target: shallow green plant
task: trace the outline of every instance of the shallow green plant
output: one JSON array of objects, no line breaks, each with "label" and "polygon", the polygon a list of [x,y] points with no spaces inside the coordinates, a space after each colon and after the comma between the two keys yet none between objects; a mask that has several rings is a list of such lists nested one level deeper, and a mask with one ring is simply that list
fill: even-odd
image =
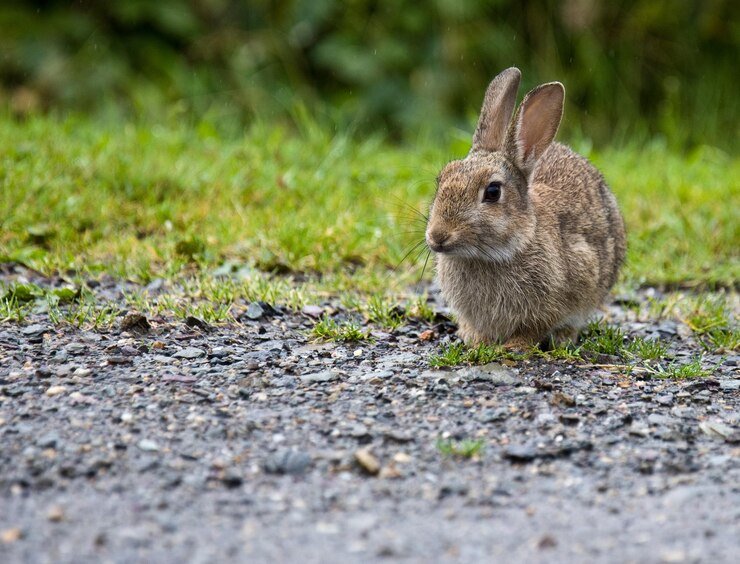
[{"label": "shallow green plant", "polygon": [[28,304],[20,301],[14,296],[8,297],[0,297],[0,322],[10,322],[10,321],[19,323],[23,322],[26,318],[29,308]]},{"label": "shallow green plant", "polygon": [[644,360],[650,360],[659,359],[664,357],[668,349],[667,345],[658,339],[645,339],[640,337],[631,339],[624,349],[632,357]]},{"label": "shallow green plant", "polygon": [[474,347],[469,347],[460,341],[454,341],[443,346],[439,353],[431,355],[428,362],[431,366],[436,368],[463,365],[478,365],[503,360],[521,360],[528,357],[528,353],[521,353],[510,351],[499,345],[489,345],[481,344]]},{"label": "shallow green plant", "polygon": [[618,356],[624,352],[625,340],[625,336],[622,330],[618,327],[612,326],[602,322],[590,322],[579,346],[580,350],[592,353]]},{"label": "shallow green plant", "polygon": [[357,323],[350,321],[344,321],[340,323],[325,315],[315,324],[311,331],[311,335],[317,339],[344,342],[360,341],[369,339],[369,332],[363,331]]},{"label": "shallow green plant", "polygon": [[407,317],[419,319],[431,324],[435,321],[436,314],[432,306],[429,304],[426,292],[414,298],[407,311]]},{"label": "shallow green plant", "polygon": [[384,328],[393,330],[401,326],[404,321],[403,311],[395,304],[391,301],[384,297],[379,295],[373,295],[369,297],[367,304],[367,314],[369,321],[377,324]]},{"label": "shallow green plant", "polygon": [[734,351],[740,349],[740,329],[736,321],[732,319],[728,310],[727,301],[724,296],[702,296],[695,303],[693,308],[686,317],[686,322],[704,348],[708,350],[725,350]]},{"label": "shallow green plant", "polygon": [[485,445],[485,441],[481,439],[466,439],[458,441],[439,439],[436,444],[438,451],[444,456],[464,458],[471,458],[482,453]]},{"label": "shallow green plant", "polygon": [[654,378],[665,379],[674,379],[678,380],[705,377],[710,375],[712,371],[702,368],[702,358],[698,358],[686,363],[672,362],[666,365],[659,364],[649,369],[647,373]]}]

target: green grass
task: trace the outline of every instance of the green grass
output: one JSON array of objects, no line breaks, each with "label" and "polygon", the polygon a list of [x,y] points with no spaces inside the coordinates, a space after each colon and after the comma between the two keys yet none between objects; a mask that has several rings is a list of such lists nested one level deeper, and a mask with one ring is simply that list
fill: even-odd
[{"label": "green grass", "polygon": [[685,321],[692,330],[705,349],[721,351],[735,351],[740,349],[740,327],[730,312],[725,298],[720,296],[701,296],[696,300],[686,316]]},{"label": "green grass", "polygon": [[445,345],[441,348],[440,352],[431,356],[428,361],[431,366],[437,368],[464,365],[477,365],[504,360],[521,360],[528,355],[506,350],[503,346],[493,345],[480,345],[473,347],[469,347],[459,341],[454,341]]},{"label": "green grass", "polygon": [[[19,262],[48,275],[63,274],[70,282],[69,287],[51,290],[28,284],[7,284],[0,286],[0,322],[20,322],[43,307],[56,322],[99,327],[110,325],[124,309],[171,320],[193,316],[210,323],[229,323],[239,318],[251,301],[263,301],[296,311],[335,295],[348,310],[377,328],[392,331],[413,318],[431,324],[437,317],[424,296],[410,295],[408,285],[433,274],[422,245],[425,212],[433,194],[435,176],[446,161],[464,155],[468,147],[457,131],[437,143],[395,146],[374,137],[360,139],[302,120],[296,132],[258,121],[241,135],[222,137],[208,122],[168,124],[107,123],[78,118],[30,117],[22,122],[0,114],[0,262]],[[734,287],[740,277],[737,210],[740,206],[740,159],[705,146],[688,154],[675,154],[660,144],[590,151],[582,144],[615,190],[627,220],[630,250],[621,285],[628,288],[647,283],[693,287]],[[656,315],[683,319],[708,351],[738,351],[737,304],[680,298],[674,304],[661,300],[650,305]],[[590,331],[580,345],[527,354],[574,362],[587,352],[656,361],[666,353],[662,344],[626,339],[616,327]],[[153,296],[134,289],[119,303],[95,303],[84,282],[106,274],[144,284],[163,277],[167,288]],[[447,366],[526,358],[497,347],[465,348],[453,343],[431,359],[433,366]],[[313,335],[327,339],[367,337],[361,329],[321,320]]]},{"label": "green grass", "polygon": [[[451,134],[447,144],[395,147],[374,138],[357,140],[306,122],[299,134],[258,122],[238,138],[221,138],[208,123],[194,126],[121,124],[114,125],[71,118],[64,120],[36,117],[21,122],[0,116],[0,205],[1,210],[0,258],[19,261],[42,271],[106,272],[144,282],[158,276],[170,277],[196,268],[214,268],[225,261],[248,265],[264,272],[338,273],[351,271],[377,291],[414,278],[421,269],[420,247],[396,272],[390,271],[423,235],[423,218],[407,207],[425,212],[434,190],[434,179],[444,161],[461,156],[468,149]],[[740,277],[737,250],[740,234],[734,211],[740,207],[740,159],[706,147],[687,155],[674,154],[659,144],[644,147],[608,149],[590,155],[609,180],[624,210],[630,236],[629,258],[625,271],[627,283],[734,285]]]},{"label": "green grass", "polygon": [[436,444],[437,449],[443,456],[463,458],[471,458],[482,453],[486,442],[482,440],[466,439],[459,441],[447,440],[439,439]]},{"label": "green grass", "polygon": [[662,379],[677,379],[677,380],[706,377],[712,372],[702,367],[701,358],[696,358],[687,363],[672,362],[666,365],[658,364],[655,368],[649,369],[648,374],[652,377]]},{"label": "green grass", "polygon": [[606,324],[602,322],[592,322],[588,326],[583,336],[579,349],[584,352],[616,356],[622,354],[625,349],[625,336],[622,330],[616,326]]},{"label": "green grass", "polygon": [[664,358],[668,350],[667,345],[657,339],[653,339],[633,338],[627,345],[624,350],[635,358],[645,360],[655,360]]},{"label": "green grass", "polygon": [[363,330],[357,323],[350,321],[344,321],[340,323],[330,318],[325,316],[318,321],[314,326],[311,332],[312,336],[320,340],[343,342],[354,342],[369,339],[369,332]]}]

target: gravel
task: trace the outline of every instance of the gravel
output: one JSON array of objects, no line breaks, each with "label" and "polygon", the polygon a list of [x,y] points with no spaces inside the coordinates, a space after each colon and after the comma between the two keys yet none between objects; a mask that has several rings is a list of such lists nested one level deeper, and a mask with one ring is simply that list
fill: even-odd
[{"label": "gravel", "polygon": [[[311,343],[308,332],[323,311],[340,311],[338,304],[321,304],[295,314],[259,303],[261,315],[227,327],[133,318],[123,327],[101,332],[50,323],[43,312],[32,314],[26,323],[0,325],[0,559],[4,562],[264,561],[365,562],[391,558],[411,561],[734,562],[740,550],[740,395],[736,363],[706,356],[713,375],[701,380],[676,381],[622,376],[598,366],[538,360],[441,370],[429,368],[428,359],[448,336],[439,328],[430,341],[427,325],[410,323],[391,334],[375,330],[372,343]],[[647,336],[657,332],[670,341],[671,351],[696,354],[702,349],[675,324],[634,322],[629,310],[613,304],[609,313],[627,332]],[[482,440],[483,448],[469,458],[441,453],[440,441]],[[115,295],[115,286],[100,288]]]}]

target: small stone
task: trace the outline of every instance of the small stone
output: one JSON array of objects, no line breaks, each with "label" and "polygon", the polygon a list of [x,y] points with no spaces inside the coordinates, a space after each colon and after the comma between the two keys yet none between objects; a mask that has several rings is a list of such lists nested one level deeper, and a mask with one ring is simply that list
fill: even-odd
[{"label": "small stone", "polygon": [[575,407],[576,403],[575,399],[572,395],[559,391],[554,393],[553,393],[550,404],[554,406],[571,407]]},{"label": "small stone", "polygon": [[432,341],[435,337],[435,333],[433,330],[429,329],[424,331],[419,334],[419,339],[422,341]]},{"label": "small stone", "polygon": [[243,477],[239,473],[232,469],[228,469],[230,470],[225,471],[221,480],[226,487],[231,489],[236,488],[242,485],[243,481]]},{"label": "small stone", "polygon": [[531,462],[538,456],[538,452],[535,447],[527,445],[509,445],[504,451],[503,456],[513,462]]},{"label": "small stone", "polygon": [[49,448],[56,448],[60,442],[59,436],[55,432],[51,432],[45,435],[44,435],[38,439],[36,443],[39,447],[44,449]]},{"label": "small stone", "polygon": [[59,385],[55,385],[57,386],[51,386],[45,391],[45,395],[49,397],[51,397],[59,395],[65,392],[67,387]]},{"label": "small stone", "polygon": [[64,520],[65,516],[64,512],[61,506],[55,505],[48,510],[46,515],[48,520],[52,522],[60,522]]},{"label": "small stone", "polygon": [[392,429],[385,432],[385,437],[390,440],[399,443],[408,443],[414,441],[414,435],[407,431],[403,431],[399,429]]},{"label": "small stone", "polygon": [[348,434],[352,437],[359,440],[366,439],[370,439],[371,437],[369,430],[365,425],[361,424],[356,424],[350,427]]},{"label": "small stone", "polygon": [[205,355],[205,350],[194,347],[186,347],[176,352],[173,356],[175,358],[180,358],[189,360],[194,359],[201,357]]},{"label": "small stone", "polygon": [[740,431],[721,422],[717,421],[705,421],[699,424],[699,429],[710,437],[723,439],[729,443],[740,443]]},{"label": "small stone", "polygon": [[147,439],[142,439],[138,444],[139,449],[146,452],[155,452],[159,450],[159,446],[153,440]]},{"label": "small stone", "polygon": [[469,488],[468,484],[461,480],[453,478],[445,483],[440,487],[438,495],[439,499],[451,496],[463,496],[467,495]]},{"label": "small stone", "polygon": [[371,450],[365,448],[355,451],[354,455],[354,459],[363,470],[370,475],[376,475],[380,472],[381,466],[379,460],[369,451]]},{"label": "small stone", "polygon": [[209,329],[209,325],[201,319],[197,318],[193,316],[187,316],[185,319],[186,326],[199,329],[203,331],[207,331]]},{"label": "small stone", "polygon": [[655,397],[654,401],[660,405],[669,406],[673,405],[674,399],[674,395],[669,393],[660,395]]},{"label": "small stone", "polygon": [[13,527],[15,528],[6,529],[0,532],[0,540],[4,544],[10,544],[20,540],[23,536],[22,530],[17,527]]},{"label": "small stone", "polygon": [[463,379],[471,381],[479,381],[488,382],[495,386],[502,386],[507,385],[512,386],[519,383],[512,370],[498,363],[490,363],[485,365],[474,367],[464,368],[457,371],[457,375]]},{"label": "small stone", "polygon": [[670,425],[675,423],[674,419],[668,416],[657,413],[653,413],[648,416],[648,424],[655,426],[665,426]]},{"label": "small stone", "polygon": [[264,311],[260,304],[256,302],[249,303],[249,305],[245,313],[246,317],[252,320],[260,319],[264,315]]},{"label": "small stone", "polygon": [[121,330],[125,331],[141,333],[145,333],[151,331],[151,326],[147,318],[143,314],[137,313],[130,313],[125,316],[121,322]]},{"label": "small stone", "polygon": [[731,380],[720,380],[720,390],[727,392],[732,391],[736,391],[740,390],[740,379],[735,379]]},{"label": "small stone", "polygon": [[302,308],[302,313],[308,316],[314,318],[320,318],[324,311],[321,307],[314,305],[307,305]]},{"label": "small stone", "polygon": [[485,423],[490,423],[494,422],[503,421],[507,419],[511,414],[510,409],[503,407],[492,409],[487,409],[481,413],[481,421]]},{"label": "small stone", "polygon": [[52,370],[48,367],[46,366],[42,366],[38,368],[37,368],[35,372],[35,376],[39,378],[48,378],[52,376],[53,374]]},{"label": "small stone", "polygon": [[310,465],[312,460],[310,455],[304,452],[291,449],[283,449],[269,456],[263,463],[263,468],[267,473],[276,474],[302,474]]},{"label": "small stone", "polygon": [[41,324],[32,324],[21,329],[21,333],[25,336],[38,336],[43,334],[47,332],[48,328]]},{"label": "small stone", "polygon": [[561,414],[559,418],[560,422],[566,425],[574,426],[578,424],[580,420],[580,416],[575,413],[565,413]]},{"label": "small stone", "polygon": [[557,541],[552,535],[546,534],[538,540],[538,549],[543,550],[553,548],[557,546]]},{"label": "small stone", "polygon": [[339,375],[335,372],[329,371],[322,371],[320,372],[302,375],[300,378],[304,384],[319,383],[332,381],[338,379]]}]

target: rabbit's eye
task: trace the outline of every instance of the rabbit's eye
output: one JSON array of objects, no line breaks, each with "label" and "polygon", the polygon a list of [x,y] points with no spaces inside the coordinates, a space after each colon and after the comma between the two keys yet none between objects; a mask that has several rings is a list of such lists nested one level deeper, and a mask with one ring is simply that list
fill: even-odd
[{"label": "rabbit's eye", "polygon": [[492,203],[498,202],[501,196],[501,183],[493,181],[486,188],[484,192],[483,198],[483,202]]}]

